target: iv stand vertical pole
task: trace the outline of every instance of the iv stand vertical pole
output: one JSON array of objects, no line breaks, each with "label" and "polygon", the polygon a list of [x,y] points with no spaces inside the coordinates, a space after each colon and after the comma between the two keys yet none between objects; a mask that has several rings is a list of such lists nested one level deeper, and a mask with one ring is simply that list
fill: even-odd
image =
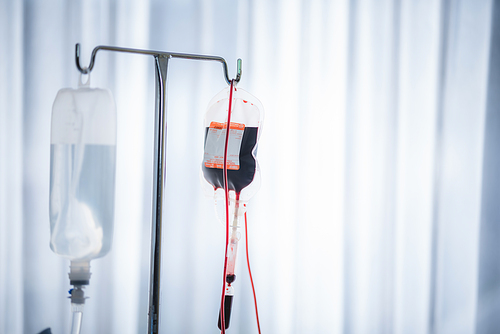
[{"label": "iv stand vertical pole", "polygon": [[152,206],[153,214],[151,233],[151,257],[150,276],[148,326],[148,334],[157,334],[159,329],[160,293],[161,246],[162,228],[162,212],[164,196],[163,195],[166,179],[166,147],[167,113],[167,105],[166,100],[167,94],[167,70],[169,57],[160,55],[154,56],[155,64],[156,83],[155,96],[155,128],[153,192]]}]

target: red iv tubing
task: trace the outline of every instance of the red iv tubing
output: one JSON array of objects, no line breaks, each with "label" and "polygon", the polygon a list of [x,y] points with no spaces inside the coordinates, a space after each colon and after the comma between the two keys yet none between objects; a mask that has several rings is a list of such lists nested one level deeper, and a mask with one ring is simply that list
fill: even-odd
[{"label": "red iv tubing", "polygon": [[248,246],[247,220],[247,216],[246,211],[244,215],[245,221],[245,235],[246,255],[247,264],[249,275],[250,281],[251,283],[254,301],[255,310],[256,318],[258,329],[258,333],[261,334],[260,324],[258,312],[256,295],[253,280],[251,271],[250,266]]},{"label": "red iv tubing", "polygon": [[[227,185],[227,152],[228,146],[232,104],[232,98],[234,83],[234,79],[231,82],[230,90],[228,114],[226,129],[226,134],[223,161],[223,180],[225,195],[226,223],[226,233],[225,252],[222,295],[221,300],[221,334],[225,334],[225,316],[224,307],[226,284],[229,240],[229,191]],[[247,218],[246,211],[244,215],[245,219],[245,234],[246,254],[247,266],[253,293],[257,324],[258,328],[258,333],[261,334],[260,324],[257,306],[256,294],[250,267],[248,247]],[[236,204],[239,200],[239,193],[236,193]]]},{"label": "red iv tubing", "polygon": [[234,80],[231,80],[230,91],[228,113],[228,117],[226,127],[226,134],[224,150],[223,165],[223,180],[225,195],[226,222],[226,230],[225,253],[224,263],[223,282],[222,294],[221,301],[221,333],[225,334],[225,324],[224,305],[226,284],[227,264],[228,256],[229,234],[229,196],[227,172],[227,154],[230,126],[232,103],[232,96],[233,92]]}]

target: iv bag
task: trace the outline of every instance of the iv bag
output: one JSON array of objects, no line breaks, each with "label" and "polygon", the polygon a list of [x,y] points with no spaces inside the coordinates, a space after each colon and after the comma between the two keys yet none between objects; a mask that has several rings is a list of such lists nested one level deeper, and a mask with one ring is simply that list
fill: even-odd
[{"label": "iv bag", "polygon": [[[231,115],[227,156],[227,166],[228,188],[232,201],[237,193],[240,201],[247,202],[258,190],[260,186],[260,168],[256,157],[257,153],[258,141],[260,136],[264,114],[262,105],[258,99],[242,89],[234,87],[233,92],[232,110]],[[204,157],[202,164],[202,182],[206,195],[223,194],[223,161],[230,92],[230,85],[216,95],[210,102],[204,117],[205,136]]]},{"label": "iv bag", "polygon": [[91,88],[87,85],[79,85],[78,89],[65,88],[59,91],[53,105],[51,125],[50,211],[50,224],[51,230],[50,247],[55,253],[74,261],[86,261],[103,256],[110,250],[113,232],[115,181],[116,141],[116,112],[115,103],[110,91],[105,89]]}]

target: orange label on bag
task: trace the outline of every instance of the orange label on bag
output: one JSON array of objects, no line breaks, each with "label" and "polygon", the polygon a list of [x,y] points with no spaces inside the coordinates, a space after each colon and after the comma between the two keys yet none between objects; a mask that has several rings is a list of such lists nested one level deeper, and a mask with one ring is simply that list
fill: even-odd
[{"label": "orange label on bag", "polygon": [[[227,123],[211,122],[208,131],[205,143],[204,164],[206,168],[212,168],[223,169],[224,159],[224,150],[225,144]],[[239,156],[243,134],[245,128],[245,124],[231,122],[229,128],[229,137],[227,153],[226,164],[228,170],[239,170],[240,165],[239,162]]]}]

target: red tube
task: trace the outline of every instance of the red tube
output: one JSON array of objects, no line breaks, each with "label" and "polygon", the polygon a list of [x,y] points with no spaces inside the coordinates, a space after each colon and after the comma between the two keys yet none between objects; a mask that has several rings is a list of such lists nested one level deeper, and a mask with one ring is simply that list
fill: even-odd
[{"label": "red tube", "polygon": [[258,333],[261,334],[260,324],[258,312],[256,295],[254,286],[253,279],[250,267],[249,254],[248,240],[247,223],[247,216],[246,211],[244,215],[245,219],[245,235],[246,255],[247,265],[251,284],[253,293],[255,310],[256,318],[258,329]]},{"label": "red tube", "polygon": [[228,113],[228,117],[226,127],[226,134],[224,150],[223,165],[223,177],[225,196],[226,220],[226,231],[225,254],[224,262],[223,283],[222,293],[221,300],[221,306],[220,310],[221,314],[221,333],[225,334],[224,302],[225,300],[225,291],[227,268],[227,252],[229,241],[229,196],[227,173],[227,153],[229,137],[232,103],[232,99],[234,80],[231,80],[230,91]]}]

